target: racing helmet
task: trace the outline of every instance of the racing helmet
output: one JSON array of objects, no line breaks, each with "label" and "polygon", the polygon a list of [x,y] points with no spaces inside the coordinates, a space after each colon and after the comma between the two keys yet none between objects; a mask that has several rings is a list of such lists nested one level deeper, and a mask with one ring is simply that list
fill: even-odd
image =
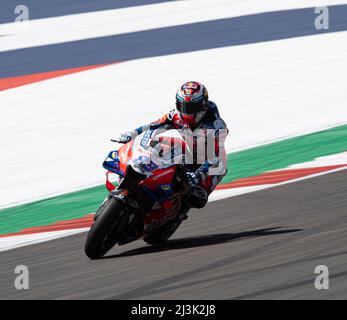
[{"label": "racing helmet", "polygon": [[205,86],[198,82],[192,81],[183,84],[178,90],[176,96],[176,108],[179,113],[181,118],[186,124],[191,125],[196,125],[202,120],[205,115],[207,111],[208,105],[208,92]]}]

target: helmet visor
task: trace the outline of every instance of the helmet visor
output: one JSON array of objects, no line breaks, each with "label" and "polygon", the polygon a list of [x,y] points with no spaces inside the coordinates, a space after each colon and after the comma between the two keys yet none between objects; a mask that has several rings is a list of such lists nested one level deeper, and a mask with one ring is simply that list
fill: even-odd
[{"label": "helmet visor", "polygon": [[198,102],[193,102],[177,101],[176,106],[178,111],[183,114],[188,115],[194,115],[203,110],[203,103],[202,101]]}]

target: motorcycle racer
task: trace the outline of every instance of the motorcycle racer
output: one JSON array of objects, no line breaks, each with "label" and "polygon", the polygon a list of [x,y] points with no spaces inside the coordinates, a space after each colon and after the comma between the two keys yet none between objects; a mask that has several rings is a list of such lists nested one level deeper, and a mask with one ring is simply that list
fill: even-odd
[{"label": "motorcycle racer", "polygon": [[[220,146],[220,141],[224,141],[228,132],[227,126],[221,118],[217,107],[215,103],[209,100],[208,92],[205,86],[198,82],[192,81],[183,84],[178,90],[176,96],[176,108],[172,110],[156,121],[150,123],[134,130],[123,133],[116,141],[122,143],[126,143],[147,130],[153,130],[164,127],[169,127],[184,130],[190,130],[192,133],[212,131],[213,135],[215,150],[214,156],[206,159],[202,164],[197,164],[188,167],[192,170],[186,173],[186,177],[187,183],[193,188],[199,185],[206,193],[191,193],[186,199],[186,205],[188,208],[203,208],[206,204],[209,196],[226,173],[225,154],[224,147]],[[208,135],[205,134],[205,140]]]}]

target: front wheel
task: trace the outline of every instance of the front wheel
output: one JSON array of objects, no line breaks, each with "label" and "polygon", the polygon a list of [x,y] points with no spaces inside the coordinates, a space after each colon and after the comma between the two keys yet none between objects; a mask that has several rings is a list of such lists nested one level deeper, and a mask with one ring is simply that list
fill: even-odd
[{"label": "front wheel", "polygon": [[111,197],[106,203],[102,205],[101,211],[98,216],[88,233],[85,245],[85,252],[87,256],[91,259],[98,259],[104,256],[113,246],[116,242],[115,235],[113,234],[120,222],[124,212],[126,210],[125,205],[121,202]]}]

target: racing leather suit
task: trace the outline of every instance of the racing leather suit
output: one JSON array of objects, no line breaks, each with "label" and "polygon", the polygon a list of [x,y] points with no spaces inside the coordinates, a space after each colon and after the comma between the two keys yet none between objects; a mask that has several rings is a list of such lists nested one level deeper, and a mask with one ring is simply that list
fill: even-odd
[{"label": "racing leather suit", "polygon": [[[227,127],[225,123],[221,118],[217,107],[215,103],[209,100],[207,112],[201,121],[193,128],[184,123],[176,109],[172,110],[159,119],[136,129],[130,132],[132,139],[146,130],[153,130],[158,129],[161,127],[180,129],[190,129],[194,136],[198,132],[197,136],[201,136],[201,132],[208,132],[213,135],[215,151],[212,157],[208,157],[203,163],[190,165],[189,170],[195,171],[203,177],[200,181],[199,186],[203,188],[207,193],[207,197],[213,191],[226,173],[226,155],[224,147],[224,141],[228,133]],[[203,203],[197,203],[192,205],[191,207],[203,207],[207,202],[207,198]],[[205,137],[209,134],[205,133]]]}]

